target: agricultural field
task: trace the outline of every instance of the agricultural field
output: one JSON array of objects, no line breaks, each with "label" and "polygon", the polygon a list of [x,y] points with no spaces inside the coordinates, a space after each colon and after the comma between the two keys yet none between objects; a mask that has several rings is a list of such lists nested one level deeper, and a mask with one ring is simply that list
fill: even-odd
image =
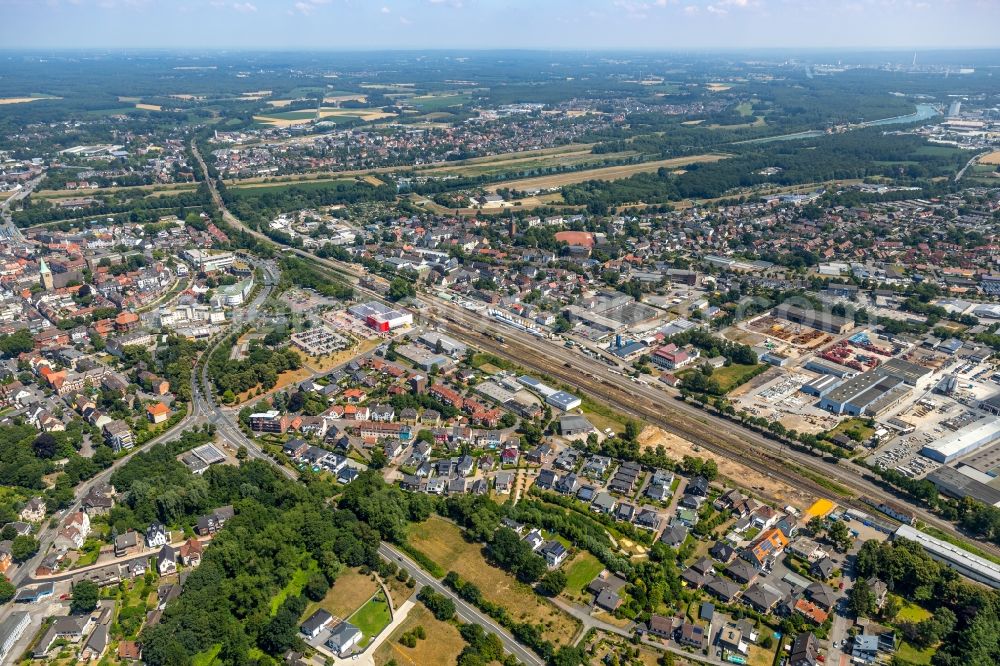
[{"label": "agricultural field", "polygon": [[979,164],[990,165],[1000,165],[1000,150],[994,151],[985,155],[979,159]]},{"label": "agricultural field", "polygon": [[345,109],[329,107],[322,107],[317,111],[310,109],[270,113],[262,115],[255,115],[254,120],[262,124],[280,127],[284,127],[311,122],[315,120],[325,120],[335,122],[339,119],[352,119],[361,120],[366,122],[394,117],[396,115],[377,109]]},{"label": "agricultural field", "polygon": [[[454,624],[439,621],[421,604],[416,604],[410,611],[405,619],[379,648],[373,653],[373,659],[376,666],[384,666],[393,659],[401,666],[416,666],[424,664],[449,664],[456,663],[457,658],[464,648],[465,643]],[[418,640],[415,648],[408,648],[399,643],[399,638],[420,625],[425,629],[428,639]]]},{"label": "agricultural field", "polygon": [[273,192],[278,188],[301,188],[306,190],[315,189],[324,189],[337,184],[356,183],[357,179],[350,177],[343,178],[298,180],[271,182],[260,182],[244,184],[238,182],[234,182],[228,186],[229,191],[247,196],[253,196]]},{"label": "agricultural field", "polygon": [[696,163],[717,162],[730,156],[723,154],[714,153],[708,154],[639,163],[549,175],[495,184],[489,187],[493,192],[502,187],[517,190],[545,189],[562,187],[592,180],[619,180],[636,174],[654,172],[661,168],[674,168]]},{"label": "agricultural field", "polygon": [[160,111],[163,109],[160,105],[141,103],[136,103],[135,105],[136,109],[142,110],[155,111]]},{"label": "agricultural field", "polygon": [[579,623],[509,574],[487,563],[481,551],[482,545],[467,542],[457,526],[437,516],[433,516],[423,523],[411,525],[409,535],[410,545],[427,556],[446,571],[455,571],[465,580],[478,586],[487,600],[504,606],[516,620],[540,623],[545,626],[544,637],[559,646],[568,643],[577,632]]},{"label": "agricultural field", "polygon": [[498,176],[508,173],[521,173],[552,168],[576,168],[613,162],[636,156],[638,153],[631,151],[601,154],[593,154],[588,147],[578,150],[552,154],[463,164],[459,166],[442,166],[423,171],[422,173],[435,175],[454,174],[468,177],[487,176]]},{"label": "agricultural field", "polygon": [[450,107],[459,106],[469,103],[471,100],[471,96],[467,94],[443,94],[439,95],[424,95],[411,97],[407,99],[407,103],[422,111],[427,112],[441,111]]},{"label": "agricultural field", "polygon": [[0,97],[0,105],[23,104],[43,100],[56,100],[62,98],[54,96],[37,93],[33,93],[29,95],[21,97]]}]

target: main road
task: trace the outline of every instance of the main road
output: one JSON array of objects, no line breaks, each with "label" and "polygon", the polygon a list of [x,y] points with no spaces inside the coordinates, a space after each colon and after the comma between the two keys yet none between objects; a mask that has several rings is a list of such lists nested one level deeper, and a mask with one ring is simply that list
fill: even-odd
[{"label": "main road", "polygon": [[[923,522],[962,540],[971,539],[951,523],[885,489],[865,476],[863,470],[850,464],[840,465],[791,448],[703,409],[676,399],[678,395],[660,387],[636,382],[619,374],[610,373],[606,364],[576,353],[555,342],[498,323],[449,301],[429,294],[421,294],[417,299],[422,305],[421,315],[443,327],[453,336],[532,370],[544,373],[583,389],[625,413],[647,421],[709,450],[820,496],[829,496],[831,491],[815,479],[828,479],[848,488],[856,495],[882,501],[898,502],[903,499]],[[350,263],[319,257],[298,248],[285,247],[285,251],[298,255],[326,268],[351,281],[356,290],[381,301],[382,295],[357,284],[365,270]],[[196,146],[192,143],[193,152],[206,177],[213,200],[222,212],[225,221],[264,242],[275,243],[267,236],[246,226],[226,208]],[[980,548],[1000,556],[1000,547],[975,539]],[[837,498],[842,503],[870,510],[865,504],[852,499]],[[503,343],[496,341],[496,333],[502,333]]]}]

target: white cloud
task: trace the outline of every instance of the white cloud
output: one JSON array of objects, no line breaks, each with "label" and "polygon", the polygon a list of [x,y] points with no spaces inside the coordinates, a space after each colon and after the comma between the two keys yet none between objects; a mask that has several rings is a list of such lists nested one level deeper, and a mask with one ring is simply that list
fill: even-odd
[{"label": "white cloud", "polygon": [[380,13],[385,14],[390,14],[391,12],[390,8],[386,6],[384,6],[380,9]]},{"label": "white cloud", "polygon": [[231,7],[236,11],[242,13],[253,13],[257,12],[257,6],[250,2],[234,2]]},{"label": "white cloud", "polygon": [[303,15],[310,15],[319,7],[323,5],[329,4],[330,0],[299,0],[293,4],[293,10]]},{"label": "white cloud", "polygon": [[409,25],[412,23],[411,20],[404,16],[400,16],[399,18],[399,22],[404,25]]}]

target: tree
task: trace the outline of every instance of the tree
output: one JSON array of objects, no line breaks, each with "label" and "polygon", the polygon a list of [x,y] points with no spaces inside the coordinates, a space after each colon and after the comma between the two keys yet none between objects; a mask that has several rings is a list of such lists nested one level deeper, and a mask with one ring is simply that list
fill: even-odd
[{"label": "tree", "polygon": [[849,610],[859,617],[869,617],[875,612],[877,603],[874,593],[867,581],[863,579],[859,579],[852,588],[848,596],[848,606]]},{"label": "tree", "polygon": [[57,441],[53,435],[47,432],[43,432],[36,437],[32,443],[32,447],[37,457],[45,459],[49,459],[54,458],[58,450],[58,445]]},{"label": "tree", "polygon": [[957,620],[955,613],[946,607],[939,607],[932,616],[916,624],[914,637],[917,645],[922,648],[932,647],[941,641],[954,630]]},{"label": "tree", "polygon": [[554,597],[561,593],[564,590],[567,583],[567,577],[565,573],[560,570],[557,570],[546,573],[538,584],[539,591],[545,596]]},{"label": "tree", "polygon": [[834,546],[838,550],[845,553],[850,547],[853,540],[849,529],[846,524],[841,521],[835,521],[830,523],[827,529],[827,538]]},{"label": "tree", "polygon": [[9,579],[4,576],[0,576],[0,604],[3,604],[13,599],[16,591],[14,586]]},{"label": "tree", "polygon": [[14,561],[20,563],[25,561],[36,554],[39,548],[39,542],[33,537],[29,535],[19,535],[13,541],[11,545],[11,553]]},{"label": "tree", "polygon": [[455,611],[455,605],[451,598],[436,592],[428,586],[424,586],[418,594],[418,599],[434,614],[435,618],[441,621],[447,621],[454,617]]},{"label": "tree", "polygon": [[411,298],[416,295],[416,291],[414,285],[405,279],[400,277],[395,277],[390,283],[387,296],[390,301],[398,301],[407,298]]},{"label": "tree", "polygon": [[565,333],[572,330],[573,326],[571,322],[563,315],[559,315],[556,319],[553,328],[554,332],[559,333]]},{"label": "tree", "polygon": [[31,333],[28,329],[22,329],[14,333],[0,336],[0,353],[6,358],[12,358],[22,353],[31,351],[34,347],[34,340]]},{"label": "tree", "polygon": [[72,613],[77,614],[82,614],[91,612],[96,608],[99,595],[99,591],[97,585],[91,581],[87,580],[81,580],[73,586],[71,603],[70,608]]},{"label": "tree", "polygon": [[317,572],[310,575],[303,592],[311,601],[320,601],[325,597],[330,585],[325,575],[321,573]]},{"label": "tree", "polygon": [[583,648],[578,646],[563,646],[552,658],[551,663],[555,666],[578,666],[587,662],[587,657]]}]

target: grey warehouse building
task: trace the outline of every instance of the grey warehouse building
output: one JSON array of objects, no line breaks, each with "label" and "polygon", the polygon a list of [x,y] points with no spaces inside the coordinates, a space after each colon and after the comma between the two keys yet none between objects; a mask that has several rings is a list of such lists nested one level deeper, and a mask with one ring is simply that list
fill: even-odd
[{"label": "grey warehouse building", "polygon": [[901,525],[893,535],[893,539],[903,538],[911,540],[920,544],[932,559],[942,562],[959,573],[973,580],[987,585],[995,589],[1000,589],[1000,565],[973,554],[952,544],[930,536],[908,525]]},{"label": "grey warehouse building", "polygon": [[878,367],[851,378],[827,393],[820,402],[820,408],[838,414],[849,414],[855,416],[868,415],[875,416],[881,414],[895,405],[909,393],[909,388],[931,372],[928,368],[898,359],[890,359]]}]

